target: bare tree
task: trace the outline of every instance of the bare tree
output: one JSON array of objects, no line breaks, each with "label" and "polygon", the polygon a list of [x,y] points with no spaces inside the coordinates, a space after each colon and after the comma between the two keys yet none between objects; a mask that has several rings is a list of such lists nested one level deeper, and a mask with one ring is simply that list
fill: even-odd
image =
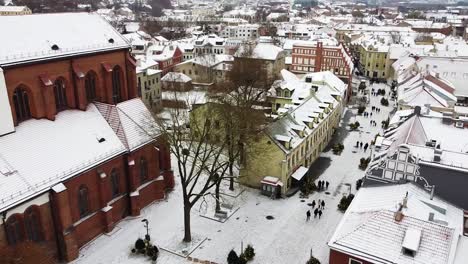
[{"label": "bare tree", "polygon": [[194,109],[196,99],[190,98],[189,96],[185,99],[179,98],[180,92],[173,90],[172,93],[175,101],[185,101],[186,108],[175,108],[165,111],[169,115],[164,118],[159,115],[155,116],[157,127],[152,129],[157,133],[163,135],[166,142],[170,144],[170,151],[177,161],[177,166],[176,170],[180,178],[183,197],[184,215],[184,241],[189,243],[192,239],[191,228],[191,210],[197,203],[204,200],[208,196],[215,197],[211,190],[220,181],[228,177],[226,173],[229,167],[229,163],[224,155],[227,144],[224,142],[214,142],[212,135],[214,131],[211,123],[213,114],[210,109],[207,109],[204,115],[190,115],[189,112]]},{"label": "bare tree", "polygon": [[228,73],[225,82],[221,83],[215,88],[216,100],[221,106],[220,114],[223,121],[223,136],[226,141],[227,154],[229,163],[230,184],[229,189],[234,191],[234,167],[236,162],[243,163],[244,146],[250,139],[258,134],[266,120],[264,112],[262,110],[266,104],[266,97],[270,86],[270,82],[267,71],[261,61],[249,58],[252,52],[251,47],[243,47],[243,58],[236,58],[231,69]]}]

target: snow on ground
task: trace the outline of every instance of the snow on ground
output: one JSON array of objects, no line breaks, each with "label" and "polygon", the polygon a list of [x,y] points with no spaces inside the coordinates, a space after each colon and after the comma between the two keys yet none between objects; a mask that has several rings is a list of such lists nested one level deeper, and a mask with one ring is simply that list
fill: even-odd
[{"label": "snow on ground", "polygon": [[[378,127],[370,127],[370,118],[355,115],[358,109],[347,109],[346,117],[341,125],[346,126],[348,122],[360,121],[362,132],[349,132],[343,128],[339,130],[337,137],[344,137],[344,150],[340,156],[333,155],[331,151],[321,154],[322,158],[330,158],[332,164],[321,173],[319,179],[329,181],[328,195],[323,192],[311,194],[303,203],[297,194],[289,198],[274,200],[260,194],[258,190],[238,186],[235,188],[246,188],[235,200],[235,204],[241,208],[224,223],[208,219],[199,215],[200,206],[195,206],[191,215],[193,236],[208,238],[190,256],[226,264],[227,253],[232,249],[240,252],[241,243],[245,246],[250,243],[255,247],[256,255],[252,263],[305,263],[311,251],[323,263],[328,263],[329,251],[327,244],[343,214],[336,209],[342,195],[349,193],[349,187],[345,184],[352,184],[351,191],[355,193],[355,181],[363,176],[363,172],[358,169],[359,159],[370,155],[370,149],[365,152],[354,147],[357,141],[370,142],[378,132],[383,133],[379,123],[386,119],[392,107],[384,107],[379,104],[381,96],[375,97],[370,96],[371,105],[382,108],[380,115],[374,113],[373,118],[377,123]],[[154,203],[143,210],[140,217],[126,219],[117,224],[116,229],[111,235],[102,235],[86,246],[80,252],[80,258],[73,262],[77,264],[94,263],[98,264],[127,263],[149,263],[147,258],[129,254],[134,241],[146,233],[141,219],[148,218],[150,226],[150,233],[153,241],[160,246],[183,239],[183,220],[182,197],[179,179],[176,177],[176,185],[174,190],[168,194],[165,200]],[[312,218],[310,222],[306,222],[306,212],[310,207],[306,204],[315,199],[324,199],[326,204],[321,220]],[[185,259],[162,250],[157,263],[190,263]],[[386,87],[388,95],[389,88],[381,83],[374,86]],[[267,215],[274,216],[273,220],[266,220]],[[175,159],[172,165],[175,169]],[[213,200],[208,204],[212,206]]]}]

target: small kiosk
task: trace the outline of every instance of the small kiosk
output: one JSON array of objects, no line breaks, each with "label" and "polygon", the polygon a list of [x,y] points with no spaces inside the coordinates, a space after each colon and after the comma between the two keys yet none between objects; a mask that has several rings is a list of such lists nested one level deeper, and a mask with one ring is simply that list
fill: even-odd
[{"label": "small kiosk", "polygon": [[271,176],[265,176],[261,182],[261,192],[262,194],[270,197],[273,199],[280,198],[281,196],[281,188],[283,184],[279,179],[279,178]]}]

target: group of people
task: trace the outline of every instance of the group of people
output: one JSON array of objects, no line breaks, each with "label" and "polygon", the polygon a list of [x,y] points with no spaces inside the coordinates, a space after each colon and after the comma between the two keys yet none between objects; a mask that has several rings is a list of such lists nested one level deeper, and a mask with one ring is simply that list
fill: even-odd
[{"label": "group of people", "polygon": [[369,112],[365,111],[364,113],[363,111],[363,116],[367,118],[368,117],[372,117],[372,112]]},{"label": "group of people", "polygon": [[377,122],[373,120],[370,120],[370,122],[371,126],[377,127],[375,126],[377,126]]},{"label": "group of people", "polygon": [[328,189],[329,185],[329,183],[330,182],[326,181],[319,180],[317,184],[318,190],[321,191],[325,189]]},{"label": "group of people", "polygon": [[379,95],[378,91],[376,91],[373,87],[371,90],[371,95],[374,96],[378,96]]},{"label": "group of people", "polygon": [[[319,220],[324,212],[321,211],[325,209],[325,204],[324,200],[320,200],[319,198],[317,204],[314,199],[313,202],[312,200],[311,206],[313,210],[314,218],[317,218],[318,215]],[[306,221],[309,221],[311,216],[311,212],[309,209],[306,213]],[[318,206],[315,208],[316,204]]]},{"label": "group of people", "polygon": [[373,113],[375,110],[376,113],[380,113],[380,108],[373,106],[372,105],[371,109]]},{"label": "group of people", "polygon": [[368,144],[370,143],[365,143],[365,144],[361,141],[362,142],[358,141],[356,142],[356,146],[354,147],[362,149],[363,148],[364,148],[364,152],[366,152],[366,151],[370,145]]}]

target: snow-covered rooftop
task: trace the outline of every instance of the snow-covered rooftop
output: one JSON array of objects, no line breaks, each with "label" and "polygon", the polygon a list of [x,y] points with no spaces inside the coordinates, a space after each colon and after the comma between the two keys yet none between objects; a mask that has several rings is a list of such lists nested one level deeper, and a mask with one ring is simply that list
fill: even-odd
[{"label": "snow-covered rooftop", "polygon": [[0,137],[0,163],[14,173],[10,175],[0,174],[0,211],[10,207],[38,193],[46,191],[52,186],[64,180],[126,151],[125,147],[94,105],[90,104],[86,111],[74,110],[66,110],[57,114],[55,121],[44,119],[21,122],[13,133]]},{"label": "snow-covered rooftop", "polygon": [[[411,183],[407,184],[360,188],[329,242],[331,248],[374,263],[452,263],[455,258],[455,249],[462,232],[463,210],[456,207],[436,197],[430,200],[430,193]],[[401,221],[395,221],[395,212],[407,194],[407,207],[402,209],[403,217]],[[414,256],[409,256],[404,253],[403,246],[411,247],[410,250],[415,250]]]},{"label": "snow-covered rooftop", "polygon": [[53,14],[38,14],[23,16],[0,16],[0,23],[2,30],[3,37],[0,43],[0,65],[15,64],[30,61],[39,60],[90,53],[100,51],[128,48],[130,47],[129,43],[106,21],[100,16],[96,14],[86,13],[55,13]]}]

